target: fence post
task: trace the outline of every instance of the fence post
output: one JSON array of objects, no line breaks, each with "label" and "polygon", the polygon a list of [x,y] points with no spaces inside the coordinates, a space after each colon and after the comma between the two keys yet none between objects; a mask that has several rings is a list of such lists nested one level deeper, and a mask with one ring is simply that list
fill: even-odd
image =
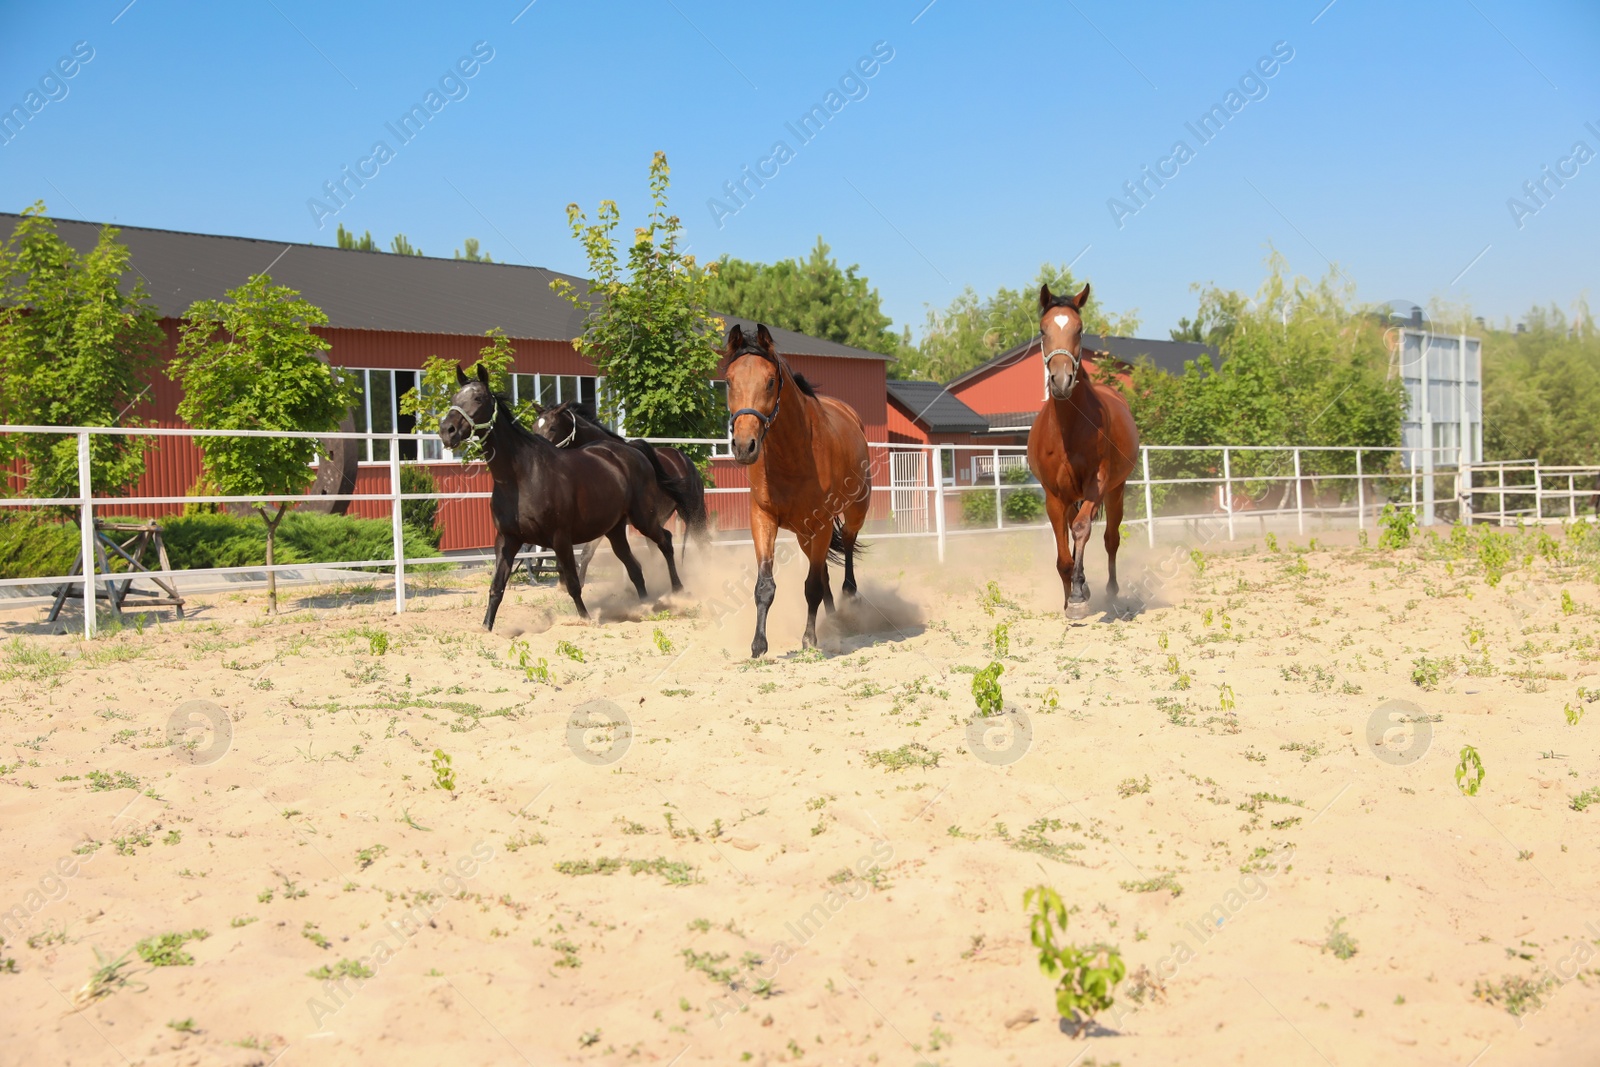
[{"label": "fence post", "polygon": [[390,472],[391,488],[393,549],[395,565],[395,614],[405,612],[405,562],[400,474],[400,439],[397,433],[390,439]]},{"label": "fence post", "polygon": [[1569,519],[1575,520],[1576,516],[1576,503],[1575,476],[1569,473],[1569,487],[1568,491],[1569,503]]},{"label": "fence post", "polygon": [[1358,447],[1355,451],[1355,461],[1358,486],[1358,530],[1364,530],[1364,508],[1365,504],[1364,483],[1362,460],[1362,450]]},{"label": "fence post", "polygon": [[1297,531],[1299,535],[1304,535],[1304,522],[1301,471],[1300,451],[1297,447],[1293,452],[1295,483],[1295,491],[1297,522]]},{"label": "fence post", "polygon": [[995,485],[996,529],[1003,528],[1002,513],[1002,497],[1001,480],[998,449],[996,447],[993,451],[993,460],[992,475]]},{"label": "fence post", "polygon": [[1497,467],[1498,499],[1499,510],[1497,520],[1497,525],[1503,528],[1505,523],[1504,465],[1503,461]]},{"label": "fence post", "polygon": [[1154,535],[1155,521],[1153,514],[1152,495],[1150,480],[1149,447],[1141,444],[1144,487],[1144,498],[1147,529],[1147,540],[1148,546],[1153,548],[1155,543]]},{"label": "fence post", "polygon": [[1227,514],[1229,537],[1230,542],[1235,540],[1234,517],[1232,502],[1230,454],[1228,448],[1224,447],[1222,451],[1225,498],[1225,507]]},{"label": "fence post", "polygon": [[1542,509],[1543,495],[1539,461],[1536,457],[1533,462],[1535,517],[1535,524],[1540,524],[1543,520]]},{"label": "fence post", "polygon": [[943,447],[935,445],[933,452],[934,467],[933,480],[935,485],[934,496],[934,518],[937,537],[938,558],[941,564],[945,561],[946,541],[946,523],[942,475],[942,463]]},{"label": "fence post", "polygon": [[77,436],[77,452],[80,505],[80,550],[82,561],[84,628],[85,641],[95,637],[97,607],[95,596],[95,536],[93,514],[90,451],[90,434],[81,431]]}]

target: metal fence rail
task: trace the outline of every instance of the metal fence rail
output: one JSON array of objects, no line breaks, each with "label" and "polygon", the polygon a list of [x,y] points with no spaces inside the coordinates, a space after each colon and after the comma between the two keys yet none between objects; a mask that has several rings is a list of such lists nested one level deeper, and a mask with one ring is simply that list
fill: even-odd
[{"label": "metal fence rail", "polygon": [[[392,555],[387,559],[139,571],[140,579],[255,574],[320,567],[354,569],[393,568],[395,612],[406,611],[406,559],[402,505],[408,502],[489,499],[488,491],[400,492],[401,462],[427,466],[429,461],[401,460],[401,443],[433,440],[432,435],[387,433],[315,433],[148,428],[0,426],[0,433],[76,435],[78,496],[56,498],[0,497],[0,507],[75,507],[84,566],[80,575],[0,580],[0,587],[82,586],[85,637],[95,634],[96,585],[108,590],[131,572],[96,573],[94,546],[95,510],[112,506],[351,501],[386,503],[391,514]],[[1462,518],[1550,521],[1580,517],[1579,499],[1592,494],[1597,467],[1543,467],[1536,461],[1477,465],[1453,470],[1437,463],[1424,470],[1404,460],[1419,449],[1261,446],[1142,446],[1127,484],[1125,527],[1144,527],[1148,546],[1155,546],[1159,529],[1223,520],[1231,541],[1241,519],[1292,521],[1303,536],[1308,516],[1327,524],[1351,519],[1364,529],[1385,503],[1413,510],[1424,525],[1433,523],[1440,482]],[[94,435],[165,437],[251,437],[388,442],[388,482],[387,492],[308,496],[94,496],[89,443]],[[873,539],[925,538],[934,540],[942,562],[949,537],[1045,529],[1040,488],[1026,472],[1026,448],[1014,445],[926,445],[874,442],[871,446]],[[749,485],[719,485],[705,489],[716,514],[738,519]],[[494,561],[485,553],[412,560],[451,566]],[[727,446],[726,439],[660,438],[655,444]],[[1166,477],[1160,471],[1182,465],[1186,458],[1209,473]],[[1486,494],[1496,497],[1495,511],[1478,510],[1473,502]],[[750,544],[749,536],[717,538],[718,545]],[[1550,516],[1548,504],[1566,501],[1566,516]],[[718,470],[737,481],[743,469],[724,466]],[[1157,513],[1170,497],[1184,506]],[[539,548],[518,558],[549,557]],[[1031,502],[1012,499],[1018,494],[1034,496]],[[974,494],[993,495],[978,505]],[[1007,518],[1008,506],[1024,518]]]}]

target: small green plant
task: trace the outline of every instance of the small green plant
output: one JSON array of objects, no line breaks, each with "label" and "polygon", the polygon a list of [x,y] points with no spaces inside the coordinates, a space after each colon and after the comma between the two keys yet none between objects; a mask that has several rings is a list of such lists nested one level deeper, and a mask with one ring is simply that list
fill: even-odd
[{"label": "small green plant", "polygon": [[357,851],[356,856],[359,865],[359,869],[364,870],[371,866],[379,858],[388,851],[388,847],[379,843]]},{"label": "small green plant", "polygon": [[332,966],[324,965],[308,972],[308,976],[320,981],[327,981],[347,977],[360,980],[373,977],[376,972],[359,961],[345,958],[340,960]]},{"label": "small green plant", "polygon": [[1024,891],[1024,911],[1030,911],[1030,938],[1039,955],[1040,970],[1048,978],[1056,981],[1056,1006],[1061,1017],[1074,1023],[1075,1036],[1081,1037],[1092,1023],[1096,1014],[1113,1006],[1115,986],[1126,976],[1126,967],[1119,953],[1109,946],[1095,945],[1084,947],[1058,943],[1057,938],[1065,935],[1068,924],[1068,911],[1055,890],[1044,884]]},{"label": "small green plant", "polygon": [[919,743],[913,742],[892,750],[886,749],[869,752],[866,757],[868,766],[881,766],[892,772],[912,767],[927,768],[937,767],[942,754],[931,750]]},{"label": "small green plant", "polygon": [[170,1020],[166,1026],[180,1033],[199,1033],[198,1028],[193,1017],[188,1017],[181,1020]]},{"label": "small green plant", "polygon": [[1009,651],[1009,625],[1003,622],[996,625],[992,633],[991,642],[995,656],[999,659],[1007,658]]},{"label": "small green plant", "polygon": [[547,661],[542,657],[534,658],[530,647],[525,640],[518,638],[512,640],[508,652],[508,658],[515,659],[519,667],[523,670],[528,681],[532,682],[536,681],[545,684],[552,684]]},{"label": "small green plant", "polygon": [[1277,538],[1274,533],[1269,532],[1265,534],[1265,542],[1269,553],[1278,553],[1280,550]]},{"label": "small green plant", "polygon": [[1197,576],[1203,574],[1206,567],[1206,563],[1203,552],[1197,548],[1190,551],[1189,558],[1195,567]]},{"label": "small green plant", "polygon": [[1573,811],[1583,812],[1589,807],[1600,803],[1600,787],[1592,787],[1571,799],[1570,806]]},{"label": "small green plant", "polygon": [[652,634],[653,642],[660,653],[664,655],[673,653],[673,643],[666,633],[659,627],[655,627]]},{"label": "small green plant", "polygon": [[1170,892],[1173,898],[1183,894],[1183,887],[1178,882],[1173,872],[1164,872],[1157,876],[1141,880],[1120,881],[1119,886],[1126,891],[1137,893],[1150,893],[1165,890]]},{"label": "small green plant", "polygon": [[998,680],[1005,668],[999,661],[995,661],[974,674],[971,690],[979,714],[986,717],[1000,714],[1003,709],[1003,694]]},{"label": "small green plant", "polygon": [[1234,711],[1235,707],[1235,696],[1230,684],[1222,682],[1219,686],[1219,702],[1220,710],[1225,713]]},{"label": "small green plant", "polygon": [[1480,562],[1484,569],[1485,581],[1492,587],[1498,586],[1513,555],[1511,534],[1491,532],[1487,527],[1482,527],[1478,538],[1477,553]]},{"label": "small green plant", "polygon": [[1576,606],[1570,594],[1567,590],[1563,589],[1561,593],[1561,608],[1563,615],[1571,616],[1576,610]]},{"label": "small green plant", "polygon": [[373,656],[383,656],[389,648],[389,639],[387,633],[380,631],[373,631],[368,634],[370,651]]},{"label": "small green plant", "polygon": [[154,967],[177,966],[189,966],[194,964],[194,957],[182,949],[190,940],[202,940],[210,936],[208,930],[194,929],[186,932],[170,932],[141,940],[135,946],[135,951],[142,960]]},{"label": "small green plant", "polygon": [[308,920],[303,924],[302,937],[320,948],[325,950],[331,947],[332,942],[326,935],[321,932],[316,923]]},{"label": "small green plant", "polygon": [[441,749],[434,749],[431,767],[434,777],[435,787],[451,792],[455,791],[455,774],[451,766],[452,758]]},{"label": "small green plant", "polygon": [[1130,777],[1119,783],[1117,790],[1119,797],[1126,798],[1139,794],[1148,793],[1151,788],[1151,780],[1147,773],[1142,781],[1136,778]]},{"label": "small green plant", "polygon": [[1576,707],[1570,704],[1564,704],[1564,716],[1566,721],[1569,726],[1577,726],[1581,721],[1587,709],[1581,704]]},{"label": "small green plant", "polygon": [[1325,940],[1322,946],[1322,952],[1330,952],[1341,960],[1348,960],[1358,952],[1358,944],[1352,936],[1343,929],[1344,917],[1330,920]]},{"label": "small green plant", "polygon": [[[115,958],[108,956],[97,947],[93,949],[97,961],[84,985],[75,993],[74,1000],[78,1005],[86,1005],[111,994],[124,987],[133,985],[132,975],[126,971],[133,964],[129,958],[134,950],[130,950]],[[147,987],[140,984],[135,987],[136,991]]]},{"label": "small green plant", "polygon": [[1476,796],[1485,777],[1485,770],[1477,750],[1472,745],[1466,745],[1460,750],[1459,761],[1454,773],[1455,782],[1459,790],[1466,796]]},{"label": "small green plant", "polygon": [[1413,683],[1420,688],[1430,691],[1435,690],[1443,679],[1455,666],[1450,658],[1431,658],[1424,656],[1414,660],[1410,677]]},{"label": "small green plant", "polygon": [[1537,978],[1532,979],[1521,976],[1504,976],[1499,983],[1492,983],[1481,980],[1475,983],[1474,996],[1490,1004],[1504,1008],[1510,1014],[1518,1017],[1530,1011],[1535,1011],[1543,1006],[1543,996],[1556,982],[1555,976],[1546,972]]},{"label": "small green plant", "polygon": [[556,653],[576,662],[585,662],[585,653],[577,646],[567,640],[559,640],[555,649]]},{"label": "small green plant", "polygon": [[1395,550],[1406,547],[1411,542],[1417,523],[1415,512],[1407,508],[1397,508],[1391,504],[1385,504],[1381,510],[1378,522],[1382,532],[1379,538],[1379,548]]}]

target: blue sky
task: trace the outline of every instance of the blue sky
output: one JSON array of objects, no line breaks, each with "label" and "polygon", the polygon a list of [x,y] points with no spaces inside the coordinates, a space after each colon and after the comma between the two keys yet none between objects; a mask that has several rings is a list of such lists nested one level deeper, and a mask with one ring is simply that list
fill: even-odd
[{"label": "blue sky", "polygon": [[[805,254],[821,233],[844,264],[860,263],[897,323],[921,329],[925,304],[944,305],[968,283],[981,292],[1030,281],[1041,261],[1074,262],[1112,309],[1139,308],[1147,336],[1161,336],[1195,305],[1194,281],[1253,291],[1270,241],[1299,273],[1318,276],[1335,260],[1368,300],[1451,298],[1497,319],[1539,304],[1593,296],[1600,263],[1600,158],[1532,201],[1522,187],[1571,156],[1576,141],[1600,153],[1600,3],[1455,0],[1400,5],[1364,0],[1209,5],[1091,1],[992,4],[953,0],[842,4],[645,0],[624,4],[551,0],[415,5],[334,5],[306,0],[241,0],[235,3],[99,0],[11,9],[0,42],[0,104],[19,104],[83,40],[94,55],[45,87],[51,99],[0,147],[0,207],[14,211],[41,197],[57,216],[331,245],[337,222],[386,242],[398,230],[435,255],[474,235],[495,258],[582,273],[583,259],[565,224],[564,205],[617,199],[627,228],[643,217],[650,153],[665,149],[673,169],[672,195],[695,255],[770,260]],[[405,144],[388,129],[481,42],[493,56],[438,92],[439,111]],[[339,206],[322,189],[347,166],[373,174]],[[740,205],[723,191],[747,166],[772,175]],[[830,102],[838,109],[806,143],[785,125]],[[1146,166],[1172,175],[1134,201],[1123,190]],[[1216,104],[1227,118],[1205,144],[1189,127]],[[1513,218],[1508,198],[1537,209]]]}]

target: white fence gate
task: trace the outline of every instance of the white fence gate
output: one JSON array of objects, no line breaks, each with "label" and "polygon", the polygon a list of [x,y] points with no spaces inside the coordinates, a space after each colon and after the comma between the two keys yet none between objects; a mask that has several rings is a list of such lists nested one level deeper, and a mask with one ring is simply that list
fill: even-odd
[{"label": "white fence gate", "polygon": [[897,533],[925,533],[929,530],[928,499],[929,482],[928,475],[928,452],[921,450],[896,450],[890,452],[891,506]]}]

